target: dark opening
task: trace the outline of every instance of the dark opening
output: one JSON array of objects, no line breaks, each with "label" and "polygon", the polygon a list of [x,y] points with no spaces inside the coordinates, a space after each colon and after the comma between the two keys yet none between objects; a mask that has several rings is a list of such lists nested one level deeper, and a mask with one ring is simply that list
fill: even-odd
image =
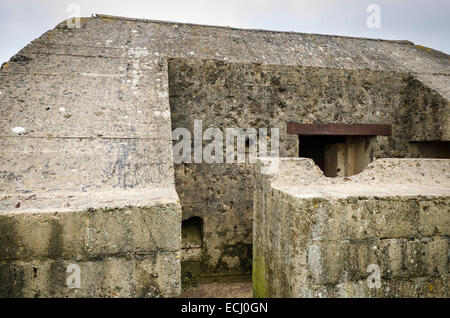
[{"label": "dark opening", "polygon": [[450,142],[445,142],[435,141],[433,142],[411,142],[409,146],[409,150],[414,157],[423,158],[450,159]]},{"label": "dark opening", "polygon": [[323,171],[325,171],[325,152],[327,145],[337,143],[345,143],[345,136],[299,136],[299,157],[304,157],[313,159],[316,165]]},{"label": "dark opening", "polygon": [[202,232],[203,222],[200,217],[193,217],[186,220],[182,221],[182,249],[198,248],[202,248]]},{"label": "dark opening", "polygon": [[360,173],[372,160],[372,144],[376,137],[368,136],[347,136],[319,135],[311,136],[308,135],[304,136],[299,136],[299,156],[313,159],[316,165],[323,171],[325,176],[330,177],[345,176],[349,176]]}]

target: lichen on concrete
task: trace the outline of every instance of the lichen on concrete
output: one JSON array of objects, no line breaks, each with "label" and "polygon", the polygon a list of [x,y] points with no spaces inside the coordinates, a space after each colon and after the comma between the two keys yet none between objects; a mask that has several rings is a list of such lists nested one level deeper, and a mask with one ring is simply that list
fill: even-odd
[{"label": "lichen on concrete", "polygon": [[[292,295],[288,283],[302,280],[303,269],[293,266],[286,272],[272,273],[276,257],[306,264],[308,260],[305,253],[267,256],[264,248],[255,249],[253,232],[268,225],[252,215],[273,203],[254,199],[254,195],[268,190],[249,163],[239,165],[173,164],[171,130],[178,127],[192,129],[193,119],[202,119],[205,127],[280,128],[280,156],[298,157],[300,144],[297,136],[286,134],[287,121],[309,123],[392,124],[393,136],[374,137],[369,159],[403,157],[447,156],[442,149],[450,140],[449,55],[408,42],[217,27],[99,15],[80,19],[80,28],[70,28],[65,21],[29,44],[2,66],[0,72],[0,209],[1,295],[30,297],[75,296],[109,297],[174,296],[180,292],[182,260],[188,275],[243,275],[251,273],[252,249],[256,254],[256,285],[260,295]],[[297,197],[297,189],[281,186],[273,190],[289,217],[283,220],[288,227],[304,226],[306,233],[317,233],[327,221],[327,213],[337,213],[330,200],[347,211],[350,225],[347,232],[365,224],[368,210],[383,211],[384,200],[370,199],[360,212],[351,213],[359,201],[344,194],[353,188],[344,180],[332,181],[310,172],[319,169],[311,163],[303,182],[308,183],[308,191]],[[348,179],[359,184],[358,197],[383,196],[391,190],[403,196],[409,193],[413,198],[397,201],[404,209],[417,208],[423,212],[402,218],[400,240],[411,236],[420,242],[391,244],[388,255],[420,246],[434,260],[444,241],[438,239],[435,245],[419,240],[440,233],[448,226],[446,211],[448,204],[445,198],[435,199],[447,190],[419,175],[413,175],[419,185],[402,180],[402,187],[372,185],[369,171],[364,179]],[[203,220],[202,247],[195,251],[181,251],[181,221],[197,216]],[[63,287],[69,262],[78,262],[90,283],[78,292]],[[418,276],[413,279],[422,289],[410,289],[412,294],[446,293],[436,276]],[[351,280],[336,286],[334,296],[361,294],[361,282]],[[289,244],[306,244],[308,236],[290,231],[282,248],[287,252]],[[438,181],[449,174],[438,164],[427,163],[428,170],[418,169],[427,175],[430,170]],[[396,229],[384,221],[379,211],[382,226],[371,228],[393,240]],[[293,209],[301,200],[306,219],[299,219]],[[411,285],[393,280],[392,291]],[[325,287],[315,284],[309,296],[316,296]],[[342,280],[341,270],[329,268],[336,280]],[[390,169],[398,176],[409,169]],[[422,236],[414,234],[416,220]],[[377,170],[386,165],[370,166]],[[319,251],[332,249],[318,246]],[[297,171],[294,163],[290,171]],[[271,278],[263,283],[263,276]]]},{"label": "lichen on concrete", "polygon": [[[360,174],[347,178],[326,178],[319,170],[310,168],[314,165],[311,159],[302,158],[280,159],[280,170],[274,175],[260,175],[256,180],[255,202],[265,202],[254,207],[253,249],[258,253],[253,259],[254,265],[254,296],[265,295],[269,297],[448,297],[448,256],[450,225],[449,221],[450,187],[448,175],[450,161],[434,159],[384,159],[376,160]],[[368,283],[373,268],[379,268],[380,285],[375,287]],[[308,178],[308,174],[316,174],[316,178]],[[256,167],[257,174],[261,166]]]}]

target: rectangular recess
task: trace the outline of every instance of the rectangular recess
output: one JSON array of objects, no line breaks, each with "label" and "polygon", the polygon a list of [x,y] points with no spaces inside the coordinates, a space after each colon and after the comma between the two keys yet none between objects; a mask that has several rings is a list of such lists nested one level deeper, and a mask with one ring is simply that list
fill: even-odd
[{"label": "rectangular recess", "polygon": [[391,125],[383,124],[310,124],[288,122],[287,125],[287,134],[304,135],[326,135],[369,136],[390,136],[392,132]]}]

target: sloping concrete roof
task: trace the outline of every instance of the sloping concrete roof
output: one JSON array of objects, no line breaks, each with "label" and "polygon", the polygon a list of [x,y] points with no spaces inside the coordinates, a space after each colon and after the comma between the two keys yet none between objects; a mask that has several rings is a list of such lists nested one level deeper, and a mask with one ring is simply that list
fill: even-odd
[{"label": "sloping concrete roof", "polygon": [[[40,38],[40,44],[66,45],[83,47],[104,48],[105,52],[99,51],[100,55],[104,55],[110,49],[123,49],[123,46],[146,47],[169,57],[208,59],[220,59],[238,62],[256,62],[283,65],[301,65],[306,66],[380,70],[417,73],[450,74],[449,56],[441,52],[406,41],[399,41],[303,33],[245,29],[137,19],[100,15],[90,18],[81,18],[82,29],[67,29],[67,23],[63,22]],[[46,51],[40,46],[35,46],[38,52]],[[111,56],[119,57],[111,51]],[[55,32],[58,30],[65,30],[65,32]]]},{"label": "sloping concrete roof", "polygon": [[[63,22],[28,45],[1,68],[0,79],[0,192],[47,191],[55,190],[86,191],[104,189],[174,187],[171,145],[171,128],[167,66],[167,58],[212,59],[234,62],[266,63],[277,65],[294,65],[340,69],[364,69],[391,72],[408,73],[449,102],[450,57],[446,54],[405,41],[392,41],[334,36],[255,30],[248,30],[97,15],[91,18],[81,18],[81,28],[70,28]],[[450,106],[443,110],[443,117],[450,118]],[[450,140],[450,129],[446,129],[443,139]]]}]

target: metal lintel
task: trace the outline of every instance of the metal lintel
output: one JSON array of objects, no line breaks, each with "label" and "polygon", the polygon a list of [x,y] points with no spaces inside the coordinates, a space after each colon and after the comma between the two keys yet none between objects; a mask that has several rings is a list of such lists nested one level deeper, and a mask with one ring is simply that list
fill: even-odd
[{"label": "metal lintel", "polygon": [[381,124],[311,124],[295,123],[291,122],[287,124],[287,134],[304,135],[338,135],[361,136],[390,136],[392,132],[391,125]]}]

